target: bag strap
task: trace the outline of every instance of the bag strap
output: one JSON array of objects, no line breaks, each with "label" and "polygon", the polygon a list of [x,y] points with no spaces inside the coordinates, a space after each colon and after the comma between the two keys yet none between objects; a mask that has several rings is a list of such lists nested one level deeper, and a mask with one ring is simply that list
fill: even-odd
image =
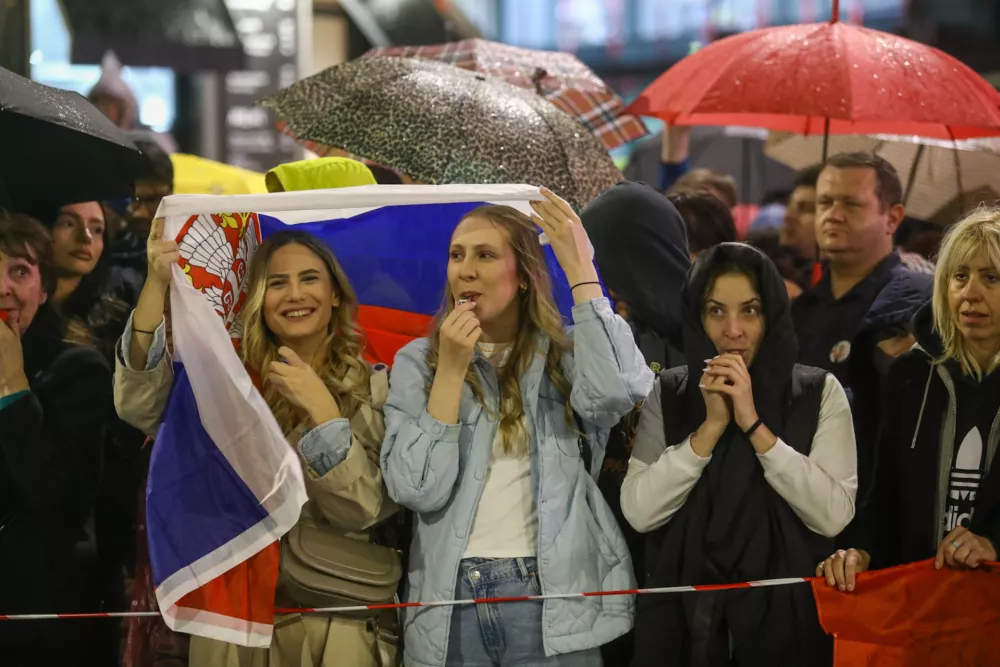
[{"label": "bag strap", "polygon": [[370,382],[373,409],[381,410],[384,406],[387,400],[389,385],[389,370],[387,365],[379,363],[371,367]]},{"label": "bag strap", "polygon": [[574,421],[575,420],[579,434],[578,439],[578,445],[581,458],[583,461],[586,472],[589,474],[591,473],[591,449],[589,441],[583,421],[579,414],[573,410]]}]

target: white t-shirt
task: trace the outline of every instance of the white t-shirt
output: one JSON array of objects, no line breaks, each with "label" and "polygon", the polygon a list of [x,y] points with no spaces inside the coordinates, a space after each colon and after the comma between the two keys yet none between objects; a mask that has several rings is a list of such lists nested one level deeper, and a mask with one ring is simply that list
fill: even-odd
[{"label": "white t-shirt", "polygon": [[[534,490],[531,483],[530,454],[504,454],[502,444],[502,437],[498,427],[493,444],[489,467],[486,474],[483,491],[475,515],[470,536],[463,558],[502,558],[533,557],[537,554],[538,521]],[[495,345],[480,343],[478,347],[481,353],[489,359],[497,350]],[[502,350],[499,360],[494,360],[495,365],[504,364],[509,348]],[[528,439],[528,447],[522,448],[526,453],[530,445],[530,436],[522,429],[519,436]]]}]

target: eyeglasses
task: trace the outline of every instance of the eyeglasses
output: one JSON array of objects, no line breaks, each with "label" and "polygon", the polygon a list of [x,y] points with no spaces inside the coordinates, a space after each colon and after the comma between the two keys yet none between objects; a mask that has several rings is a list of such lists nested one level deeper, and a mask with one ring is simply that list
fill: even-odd
[{"label": "eyeglasses", "polygon": [[133,197],[128,203],[128,209],[133,211],[145,209],[152,209],[155,211],[159,206],[164,196],[153,196],[151,197]]}]

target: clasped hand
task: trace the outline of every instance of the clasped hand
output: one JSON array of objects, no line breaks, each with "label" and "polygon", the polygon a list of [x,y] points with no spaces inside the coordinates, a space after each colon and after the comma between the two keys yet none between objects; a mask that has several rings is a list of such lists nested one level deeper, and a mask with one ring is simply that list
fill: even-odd
[{"label": "clasped hand", "polygon": [[750,373],[741,355],[734,353],[725,353],[708,360],[699,384],[706,404],[707,420],[717,422],[724,427],[733,418],[738,426],[745,432],[757,422],[758,417],[754,404]]}]

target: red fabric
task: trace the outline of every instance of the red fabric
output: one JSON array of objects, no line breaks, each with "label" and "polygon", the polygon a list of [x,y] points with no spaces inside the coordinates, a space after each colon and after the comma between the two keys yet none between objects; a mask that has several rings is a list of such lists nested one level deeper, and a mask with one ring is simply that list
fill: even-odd
[{"label": "red fabric", "polygon": [[814,262],[812,267],[811,280],[811,286],[815,286],[822,280],[823,272],[823,268],[822,263],[818,262]]},{"label": "red fabric", "polygon": [[177,603],[177,607],[207,610],[233,618],[271,626],[274,620],[274,593],[276,589],[279,569],[280,546],[277,540],[247,560],[181,598]]},{"label": "red fabric", "polygon": [[391,366],[398,350],[414,339],[427,336],[432,328],[433,318],[422,314],[379,307],[361,305],[358,314],[358,323],[364,331],[367,339],[365,358],[374,363],[383,363]]},{"label": "red fabric", "polygon": [[915,135],[946,140],[1000,135],[1000,92],[958,60],[934,48],[882,32],[840,23],[820,23],[777,27],[738,34],[710,44],[674,65],[643,91],[624,113],[657,117],[672,125],[743,125],[810,135],[823,135],[829,118],[829,134],[877,134]]},{"label": "red fabric", "polygon": [[829,587],[821,580],[812,580],[821,624],[826,632],[836,637],[834,667],[952,667],[996,664],[1000,658],[1000,563],[968,572],[946,568],[935,570],[931,559],[898,567],[866,573],[859,576],[856,592],[845,593]]},{"label": "red fabric", "polygon": [[752,204],[738,204],[732,211],[738,239],[741,240],[745,239],[754,219],[759,211],[760,206]]}]

